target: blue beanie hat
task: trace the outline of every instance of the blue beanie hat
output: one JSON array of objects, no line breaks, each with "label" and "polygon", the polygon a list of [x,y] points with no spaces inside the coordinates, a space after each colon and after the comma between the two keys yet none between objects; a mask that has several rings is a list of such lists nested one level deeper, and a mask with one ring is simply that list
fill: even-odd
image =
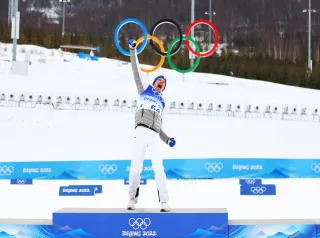
[{"label": "blue beanie hat", "polygon": [[154,80],[152,84],[154,84],[159,78],[163,78],[165,82],[165,85],[163,91],[165,90],[167,81],[166,82],[166,78],[162,75],[158,75],[160,76],[157,76]]}]

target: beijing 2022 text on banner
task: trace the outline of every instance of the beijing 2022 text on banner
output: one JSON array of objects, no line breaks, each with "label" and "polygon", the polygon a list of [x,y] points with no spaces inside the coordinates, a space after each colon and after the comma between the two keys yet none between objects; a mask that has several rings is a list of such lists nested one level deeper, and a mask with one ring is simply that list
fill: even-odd
[{"label": "beijing 2022 text on banner", "polygon": [[[168,179],[194,179],[227,178],[320,178],[320,159],[168,159],[164,161],[165,171],[167,175]],[[123,180],[128,178],[130,164],[130,160],[108,160],[104,161],[60,161],[38,162],[0,162],[0,179],[27,179],[50,180]],[[152,168],[151,160],[145,160],[144,167],[142,175],[142,179],[154,179],[154,174]]]}]

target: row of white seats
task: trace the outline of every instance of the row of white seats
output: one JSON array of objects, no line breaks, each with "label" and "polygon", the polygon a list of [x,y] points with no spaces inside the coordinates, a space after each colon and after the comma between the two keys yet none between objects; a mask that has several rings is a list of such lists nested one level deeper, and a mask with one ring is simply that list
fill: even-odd
[{"label": "row of white seats", "polygon": [[301,107],[295,106],[289,106],[287,105],[282,107],[277,105],[276,106],[272,105],[266,105],[262,109],[260,105],[252,105],[230,104],[222,105],[224,104],[205,103],[201,102],[196,104],[194,102],[190,102],[187,104],[184,102],[180,102],[178,103],[174,101],[170,104],[169,110],[175,109],[188,110],[206,110],[211,111],[222,112],[247,113],[254,113],[277,114],[294,114],[307,115],[307,113],[311,113],[313,116],[318,114],[318,107],[310,108],[305,106]]},{"label": "row of white seats", "polygon": [[[207,102],[181,101],[171,101],[166,108],[165,112],[177,112],[194,111],[221,112],[244,113],[280,114],[289,115],[318,115],[318,108],[316,107],[311,108],[306,106],[299,107],[294,105],[295,106],[284,105],[286,106],[272,105],[266,105],[262,107],[260,105],[240,104],[227,104]],[[45,96],[40,94],[36,96],[31,95],[27,96],[24,94],[20,94],[17,99],[14,94],[5,95],[3,92],[0,97],[0,106],[14,106],[11,104],[16,104],[17,106],[28,103],[31,105],[42,104],[53,105],[58,108],[61,105],[70,105],[74,106],[79,105],[100,107],[98,106],[111,107],[128,108],[135,109],[137,106],[137,100],[120,99],[120,98],[111,99],[111,105],[107,98],[91,97],[74,97],[74,100],[67,96],[66,97],[60,96],[56,96],[54,100],[52,96]]]}]

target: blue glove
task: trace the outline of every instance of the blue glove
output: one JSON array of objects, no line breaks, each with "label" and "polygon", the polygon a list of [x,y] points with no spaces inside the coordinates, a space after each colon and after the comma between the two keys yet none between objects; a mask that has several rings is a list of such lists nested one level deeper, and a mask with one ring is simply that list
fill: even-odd
[{"label": "blue glove", "polygon": [[176,143],[176,140],[174,138],[170,138],[168,142],[168,143],[170,147],[174,147]]},{"label": "blue glove", "polygon": [[133,49],[136,47],[136,41],[133,39],[129,39],[128,42],[130,48]]}]

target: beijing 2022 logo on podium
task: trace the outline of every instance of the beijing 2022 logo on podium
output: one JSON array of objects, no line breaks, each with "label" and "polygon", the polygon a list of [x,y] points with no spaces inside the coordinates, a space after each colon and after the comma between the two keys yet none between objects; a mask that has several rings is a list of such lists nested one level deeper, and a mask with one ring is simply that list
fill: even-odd
[{"label": "beijing 2022 logo on podium", "polygon": [[126,231],[122,231],[122,236],[125,237],[129,237],[146,236],[150,237],[151,236],[157,236],[157,232],[153,230],[149,230],[149,228],[151,225],[151,219],[149,218],[130,218],[128,221],[128,223],[131,229]]}]

